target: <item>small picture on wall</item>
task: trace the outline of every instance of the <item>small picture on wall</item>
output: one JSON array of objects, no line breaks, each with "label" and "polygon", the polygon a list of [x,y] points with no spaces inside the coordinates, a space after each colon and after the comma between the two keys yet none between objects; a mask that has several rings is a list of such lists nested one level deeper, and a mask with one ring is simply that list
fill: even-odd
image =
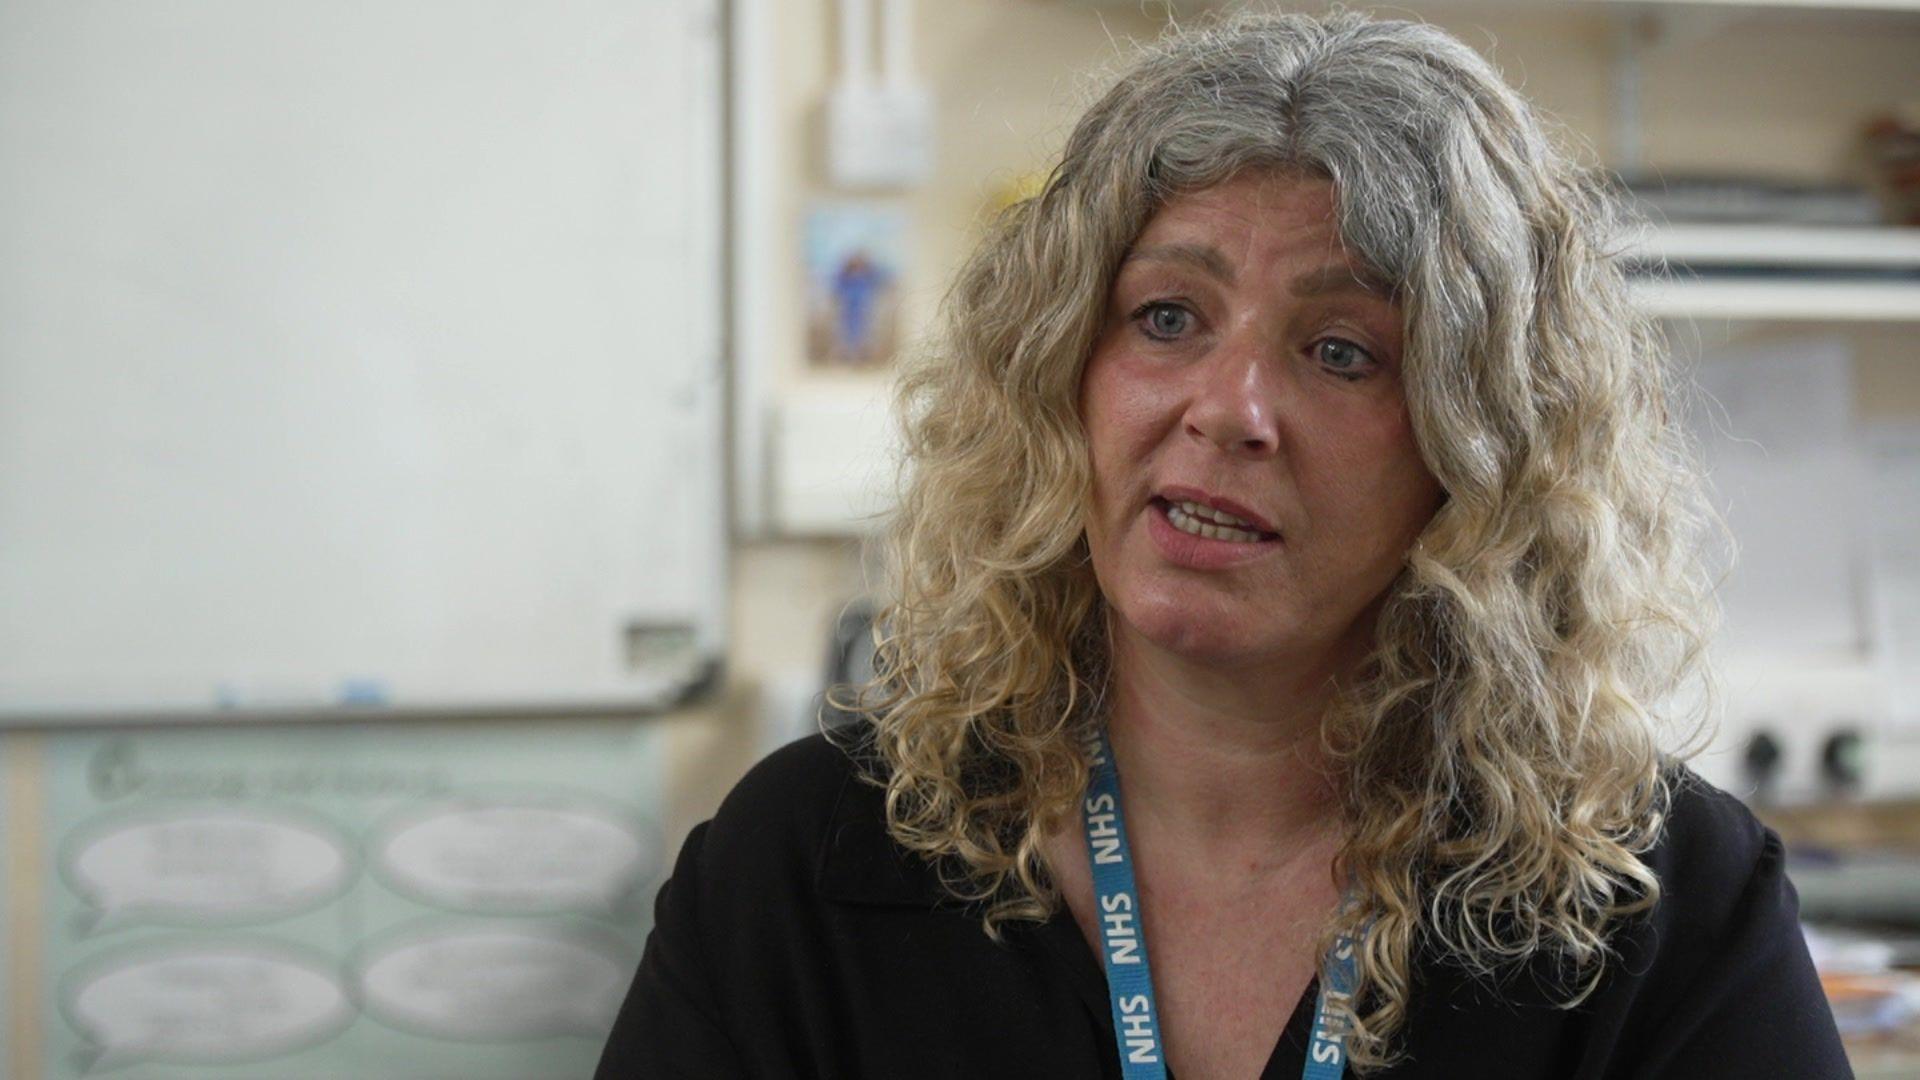
[{"label": "small picture on wall", "polygon": [[906,213],[898,207],[862,202],[816,203],[807,218],[805,251],[808,273],[808,358],[810,366],[823,369],[863,369],[880,367],[890,362],[898,346],[900,283],[905,260]]}]

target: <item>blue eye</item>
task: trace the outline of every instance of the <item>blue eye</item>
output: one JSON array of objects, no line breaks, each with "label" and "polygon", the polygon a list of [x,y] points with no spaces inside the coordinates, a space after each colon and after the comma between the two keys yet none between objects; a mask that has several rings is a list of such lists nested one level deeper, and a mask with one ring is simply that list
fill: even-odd
[{"label": "blue eye", "polygon": [[1315,351],[1318,358],[1328,365],[1333,374],[1348,381],[1357,381],[1366,377],[1365,373],[1353,373],[1356,366],[1374,361],[1372,355],[1363,348],[1352,342],[1344,339],[1330,337],[1321,339],[1316,345]]},{"label": "blue eye", "polygon": [[1179,305],[1163,301],[1154,301],[1143,305],[1134,312],[1133,319],[1138,322],[1144,319],[1143,327],[1148,336],[1158,340],[1172,340],[1191,327],[1192,313]]}]

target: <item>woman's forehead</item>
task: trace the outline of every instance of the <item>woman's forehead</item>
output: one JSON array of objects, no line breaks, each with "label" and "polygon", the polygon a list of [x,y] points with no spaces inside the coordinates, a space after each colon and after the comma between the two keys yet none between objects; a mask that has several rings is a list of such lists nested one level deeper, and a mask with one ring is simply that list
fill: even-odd
[{"label": "woman's forehead", "polygon": [[1161,201],[1150,217],[1142,233],[1171,222],[1218,216],[1254,223],[1276,214],[1303,217],[1332,223],[1338,206],[1332,180],[1293,169],[1245,169],[1215,184],[1176,191]]},{"label": "woman's forehead", "polygon": [[1175,194],[1162,203],[1123,254],[1119,270],[1159,266],[1192,269],[1223,280],[1232,280],[1244,265],[1281,262],[1309,269],[1312,276],[1349,286],[1357,282],[1384,295],[1393,291],[1347,244],[1339,229],[1332,183],[1319,177],[1269,173],[1240,175],[1216,185]]}]

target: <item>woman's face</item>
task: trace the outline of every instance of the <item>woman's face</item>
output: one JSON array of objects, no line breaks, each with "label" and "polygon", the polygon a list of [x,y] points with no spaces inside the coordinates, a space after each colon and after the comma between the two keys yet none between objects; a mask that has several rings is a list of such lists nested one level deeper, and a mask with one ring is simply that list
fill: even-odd
[{"label": "woman's face", "polygon": [[1229,666],[1291,664],[1304,673],[1358,659],[1372,641],[1372,616],[1410,546],[1441,503],[1442,491],[1416,451],[1401,386],[1402,313],[1381,291],[1362,283],[1360,265],[1346,256],[1335,225],[1331,183],[1278,172],[1250,171],[1209,189],[1174,197],[1150,220],[1127,254],[1111,288],[1103,325],[1082,377],[1079,408],[1089,438],[1094,487],[1087,533],[1095,574],[1118,620],[1115,632],[1191,659]]}]

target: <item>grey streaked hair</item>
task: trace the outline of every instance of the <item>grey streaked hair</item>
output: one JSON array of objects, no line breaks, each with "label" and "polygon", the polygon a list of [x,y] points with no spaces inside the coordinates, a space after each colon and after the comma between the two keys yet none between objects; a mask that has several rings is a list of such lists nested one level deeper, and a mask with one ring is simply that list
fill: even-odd
[{"label": "grey streaked hair", "polygon": [[[1435,27],[1338,11],[1323,16],[1246,14],[1170,34],[1143,50],[1079,120],[1041,193],[1006,210],[959,273],[946,304],[944,336],[903,369],[897,393],[906,445],[900,500],[885,536],[893,592],[877,623],[876,677],[845,705],[864,716],[895,840],[942,866],[956,896],[982,903],[987,934],[1009,919],[1045,919],[1061,901],[1041,858],[1040,839],[1071,812],[1088,776],[1080,743],[1107,677],[1104,609],[1080,524],[1091,482],[1076,390],[1123,253],[1163,202],[1251,168],[1294,170],[1331,180],[1343,242],[1399,299],[1407,329],[1402,379],[1416,444],[1448,497],[1414,545],[1379,614],[1375,648],[1322,720],[1322,742],[1346,782],[1339,879],[1351,871],[1361,900],[1324,928],[1318,947],[1368,924],[1348,1046],[1356,1071],[1391,1063],[1407,1010],[1416,945],[1432,946],[1479,975],[1544,955],[1576,1005],[1598,984],[1616,923],[1657,903],[1660,884],[1641,858],[1661,831],[1678,762],[1698,752],[1717,693],[1706,650],[1719,618],[1699,533],[1715,522],[1692,448],[1669,406],[1677,387],[1653,322],[1632,303],[1618,245],[1627,217],[1603,176],[1560,149],[1533,111],[1473,49]],[[1661,703],[1694,674],[1706,683],[1692,715],[1660,716]],[[1660,743],[1667,724],[1692,737],[1667,754]]]}]

